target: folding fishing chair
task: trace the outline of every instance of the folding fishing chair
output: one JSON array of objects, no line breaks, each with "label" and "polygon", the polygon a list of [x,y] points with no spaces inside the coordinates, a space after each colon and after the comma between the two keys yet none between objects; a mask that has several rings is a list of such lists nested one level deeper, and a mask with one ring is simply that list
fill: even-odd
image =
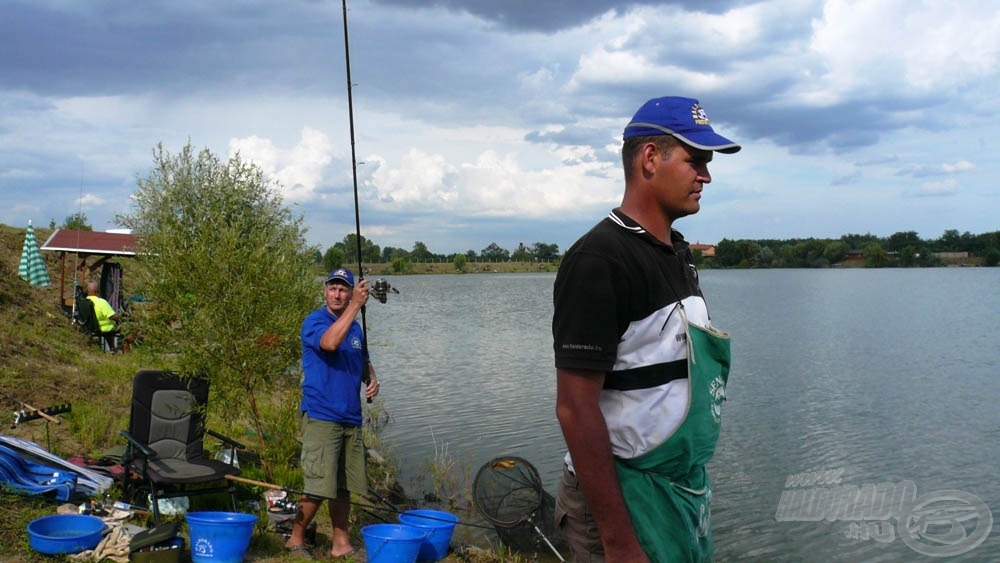
[{"label": "folding fishing chair", "polygon": [[[229,492],[234,512],[236,508],[235,485],[225,477],[240,474],[239,468],[235,466],[235,450],[246,447],[229,438],[205,428],[204,420],[209,388],[208,380],[199,377],[183,378],[172,372],[141,370],[134,377],[129,429],[119,433],[127,440],[123,461],[126,471],[125,491],[131,500],[137,497],[136,493],[149,491],[155,524],[160,523],[159,499]],[[211,435],[234,449],[228,463],[212,459],[206,454],[203,445],[205,434]]]}]

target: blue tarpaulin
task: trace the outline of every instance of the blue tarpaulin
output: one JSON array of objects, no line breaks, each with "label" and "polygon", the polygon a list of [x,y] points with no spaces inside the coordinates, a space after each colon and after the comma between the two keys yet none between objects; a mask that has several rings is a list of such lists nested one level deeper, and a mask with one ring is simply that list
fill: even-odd
[{"label": "blue tarpaulin", "polygon": [[66,501],[73,497],[76,491],[77,477],[75,473],[62,470],[30,461],[21,456],[16,450],[0,445],[0,485],[31,495],[35,495],[52,493],[57,500]]},{"label": "blue tarpaulin", "polygon": [[[57,472],[61,475],[72,476],[76,493],[85,496],[101,496],[114,482],[112,478],[88,469],[74,465],[66,460],[52,454],[33,442],[9,436],[0,436],[0,447],[4,451],[17,457],[18,461],[46,468],[49,474]],[[26,472],[22,469],[18,469],[15,465],[10,465],[13,469],[10,478],[11,482],[17,481],[31,485],[31,471]],[[0,474],[0,486],[9,478],[4,474]],[[39,477],[44,482],[46,474],[44,470]],[[35,480],[34,485],[39,487],[39,481]],[[1,457],[10,457],[6,455]]]}]

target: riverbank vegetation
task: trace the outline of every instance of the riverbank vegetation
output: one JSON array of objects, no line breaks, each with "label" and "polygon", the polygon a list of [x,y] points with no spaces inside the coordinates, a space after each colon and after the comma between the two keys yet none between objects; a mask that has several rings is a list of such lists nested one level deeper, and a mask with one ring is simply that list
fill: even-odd
[{"label": "riverbank vegetation", "polygon": [[997,266],[1000,261],[1000,231],[974,235],[968,232],[961,234],[956,230],[947,230],[938,239],[921,239],[915,231],[897,232],[885,238],[872,235],[846,234],[837,239],[741,240],[723,239],[709,251],[696,251],[696,257],[705,267],[734,268],[766,268],[891,267],[982,266]]},{"label": "riverbank vegetation", "polygon": [[[716,244],[692,244],[696,264],[703,268],[814,268],[845,267],[852,268],[974,266],[997,266],[1000,262],[1000,230],[976,235],[966,232],[961,234],[956,230],[947,230],[938,239],[921,239],[915,231],[897,232],[885,238],[870,234],[847,234],[835,239],[816,238],[800,239],[724,239]],[[492,243],[479,252],[470,249],[464,253],[438,254],[429,251],[424,243],[417,241],[411,250],[389,247],[381,248],[373,242],[361,237],[362,257],[367,274],[388,275],[467,273],[507,273],[552,272],[557,270],[561,256],[557,245],[537,242],[529,246],[522,244],[513,252]],[[357,236],[349,233],[343,240],[331,246],[321,256],[317,250],[313,256],[314,261],[321,262],[327,270],[357,264]]]},{"label": "riverbank vegetation", "polygon": [[[303,239],[300,220],[290,216],[258,169],[235,158],[223,162],[207,151],[196,153],[189,146],[174,156],[158,148],[152,173],[140,180],[131,213],[118,218],[145,242],[144,252],[126,265],[123,283],[128,293],[144,297],[133,304],[125,329],[137,341],[130,354],[108,354],[92,343],[63,312],[60,281],[48,287],[32,287],[16,275],[25,230],[0,226],[0,388],[5,407],[72,405],[58,425],[41,420],[18,425],[7,433],[37,443],[59,457],[97,460],[113,448],[123,446],[118,430],[127,428],[132,379],[139,369],[167,369],[208,378],[212,386],[206,416],[210,429],[248,444],[240,458],[243,477],[301,490],[302,479],[298,464],[299,343],[298,330],[303,314],[320,304],[321,286],[314,281],[323,273]],[[385,504],[353,510],[354,532],[368,522],[396,519],[384,511],[386,503],[409,509],[407,497],[395,481],[396,463],[389,447],[379,442],[380,430],[391,418],[377,401],[367,408],[366,442],[374,452],[369,485]],[[5,556],[21,561],[44,560],[28,547],[25,527],[33,518],[55,512],[55,503],[0,491],[0,538]],[[277,534],[256,534],[248,556],[255,561],[288,561]],[[258,511],[260,531],[268,524],[260,487],[240,485],[244,511]],[[520,559],[498,551],[463,551],[464,561],[516,561]],[[450,457],[428,461],[441,486],[449,484]],[[317,554],[330,547],[321,534],[330,527],[325,511],[320,512]],[[201,497],[192,497],[192,509],[224,509]],[[60,269],[53,255],[43,256],[51,273]],[[437,498],[455,498],[453,491],[435,491]],[[112,488],[109,500],[121,500],[122,491]],[[51,232],[37,228],[37,237],[44,241]]]}]

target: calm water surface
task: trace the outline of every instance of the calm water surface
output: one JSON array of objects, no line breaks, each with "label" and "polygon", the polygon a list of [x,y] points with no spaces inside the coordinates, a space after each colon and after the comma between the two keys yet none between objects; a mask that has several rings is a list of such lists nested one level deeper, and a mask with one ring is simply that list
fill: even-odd
[{"label": "calm water surface", "polygon": [[[723,413],[723,432],[711,471],[714,483],[712,520],[718,560],[805,561],[937,561],[906,545],[889,519],[894,536],[879,541],[843,520],[780,521],[775,517],[789,476],[811,471],[837,471],[842,485],[914,482],[917,496],[951,489],[977,496],[1000,520],[1000,339],[994,331],[1000,311],[1000,268],[939,269],[702,271],[702,283],[716,326],[732,333],[734,362]],[[427,490],[427,465],[436,453],[446,452],[471,481],[481,464],[504,453],[522,456],[538,468],[548,492],[555,493],[565,447],[554,414],[555,383],[550,327],[553,274],[475,275],[389,277],[400,294],[368,307],[371,352],[383,386],[383,401],[394,418],[386,436],[402,463],[402,483],[412,490]],[[966,561],[1000,561],[1000,530],[995,530],[979,546],[957,557]],[[951,528],[938,526],[931,531],[946,535]]]}]

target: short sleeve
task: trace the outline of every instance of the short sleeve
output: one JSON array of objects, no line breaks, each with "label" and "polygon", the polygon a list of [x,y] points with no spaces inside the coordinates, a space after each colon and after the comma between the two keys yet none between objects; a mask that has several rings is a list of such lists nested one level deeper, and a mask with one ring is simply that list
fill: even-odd
[{"label": "short sleeve", "polygon": [[616,356],[619,334],[618,310],[621,297],[617,294],[614,283],[616,267],[608,257],[586,252],[577,252],[567,258],[560,267],[554,287],[554,311],[552,327],[555,362],[556,368],[572,368],[606,372],[612,369]]},{"label": "short sleeve", "polygon": [[301,333],[301,338],[303,345],[316,351],[320,351],[320,342],[323,334],[330,325],[330,323],[314,312],[308,315],[303,322]]}]

